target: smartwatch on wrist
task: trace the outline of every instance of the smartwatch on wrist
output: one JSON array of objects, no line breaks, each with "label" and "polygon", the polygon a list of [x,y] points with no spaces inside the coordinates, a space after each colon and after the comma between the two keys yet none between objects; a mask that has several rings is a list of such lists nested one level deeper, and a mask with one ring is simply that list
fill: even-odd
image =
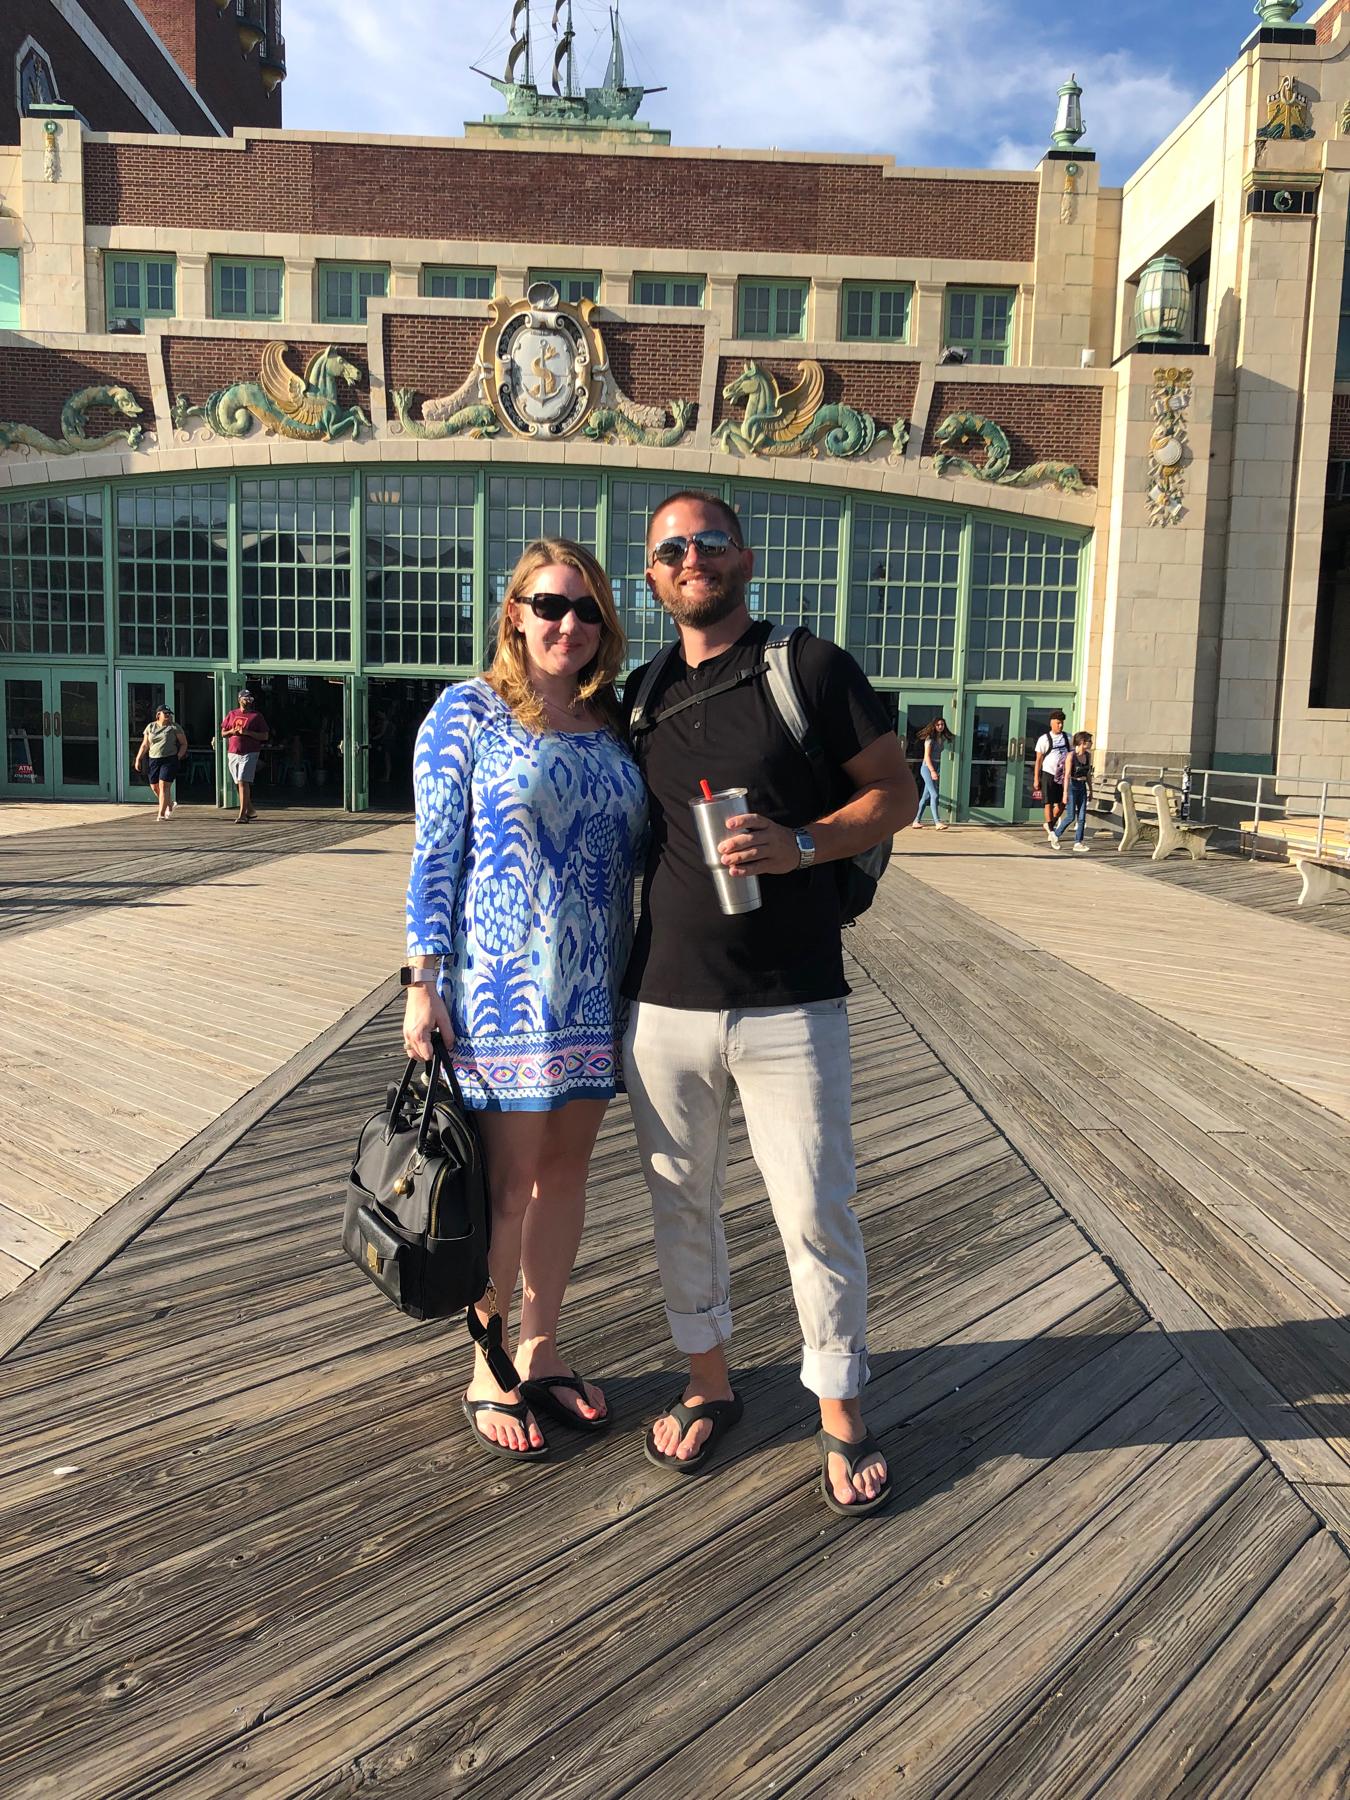
[{"label": "smartwatch on wrist", "polygon": [[421,985],[435,986],[439,972],[435,966],[417,967],[405,965],[399,970],[400,985],[404,988]]},{"label": "smartwatch on wrist", "polygon": [[813,866],[816,855],[816,847],[815,842],[809,831],[803,828],[795,831],[795,839],[799,853],[798,870],[808,870]]}]

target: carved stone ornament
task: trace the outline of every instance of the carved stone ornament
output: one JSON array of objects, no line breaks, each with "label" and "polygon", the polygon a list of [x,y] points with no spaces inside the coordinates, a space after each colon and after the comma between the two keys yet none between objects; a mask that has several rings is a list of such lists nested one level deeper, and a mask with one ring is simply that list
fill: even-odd
[{"label": "carved stone ornament", "polygon": [[423,440],[462,435],[481,438],[497,435],[503,425],[516,437],[548,441],[581,434],[597,442],[619,439],[644,447],[675,445],[690,427],[695,403],[677,399],[667,408],[640,405],[623,392],[614,380],[593,301],[563,302],[552,283],[536,283],[520,301],[489,300],[489,322],[482,335],[473,368],[457,391],[425,402],[420,420],[413,417],[414,390],[396,388],[391,395],[401,430],[408,435]]},{"label": "carved stone ornament", "polygon": [[338,398],[338,383],[353,385],[361,380],[361,371],[331,345],[317,352],[308,360],[303,377],[288,366],[286,343],[272,341],[261,351],[259,380],[241,380],[211,394],[203,404],[191,405],[187,395],[176,396],[172,415],[175,428],[184,434],[189,418],[203,417],[209,432],[225,438],[248,435],[257,421],[267,434],[303,441],[332,441],[349,432],[354,440],[370,422],[360,405],[342,405]]},{"label": "carved stone ornament", "polygon": [[[1078,466],[1063,462],[1039,461],[1019,471],[1010,471],[1011,449],[1007,436],[997,424],[972,413],[955,413],[944,419],[934,432],[935,451],[933,464],[936,475],[955,474],[1001,486],[1022,487],[1051,482],[1064,492],[1082,492],[1086,487]],[[984,448],[984,461],[978,464],[951,446]]]},{"label": "carved stone ornament", "polygon": [[1146,500],[1151,524],[1162,528],[1177,523],[1184,514],[1185,472],[1190,459],[1186,413],[1190,403],[1193,370],[1159,367],[1154,370],[1154,384],[1150,397],[1154,421],[1151,443]]},{"label": "carved stone ornament", "polygon": [[[26,423],[0,422],[0,449],[18,449],[46,456],[79,454],[102,450],[121,444],[133,449],[140,445],[145,429],[138,421],[143,410],[126,386],[106,385],[81,389],[66,401],[61,410],[62,437],[56,440]],[[85,414],[94,408],[119,413],[132,422],[127,426],[108,430],[92,437],[85,432]]]},{"label": "carved stone ornament", "polygon": [[798,363],[799,382],[783,392],[773,374],[750,362],[723,390],[724,401],[745,403],[741,420],[724,420],[713,433],[716,448],[743,456],[818,456],[822,450],[832,458],[855,458],[866,454],[878,439],[909,431],[902,420],[894,429],[879,425],[873,415],[839,403],[822,404],[825,378],[822,366],[809,358]]},{"label": "carved stone ornament", "polygon": [[1257,139],[1270,140],[1290,139],[1307,140],[1314,136],[1311,120],[1311,106],[1292,75],[1286,74],[1277,91],[1267,96],[1267,122],[1257,130]]}]

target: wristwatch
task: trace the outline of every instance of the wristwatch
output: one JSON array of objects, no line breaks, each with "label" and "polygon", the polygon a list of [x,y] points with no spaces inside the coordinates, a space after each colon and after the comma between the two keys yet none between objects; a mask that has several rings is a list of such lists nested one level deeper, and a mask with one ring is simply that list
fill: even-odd
[{"label": "wristwatch", "polygon": [[417,985],[435,985],[440,971],[436,966],[414,967],[405,965],[399,969],[400,986],[406,988]]},{"label": "wristwatch", "polygon": [[816,856],[816,847],[815,842],[809,831],[803,828],[795,831],[795,838],[799,853],[798,870],[808,870],[813,866]]}]

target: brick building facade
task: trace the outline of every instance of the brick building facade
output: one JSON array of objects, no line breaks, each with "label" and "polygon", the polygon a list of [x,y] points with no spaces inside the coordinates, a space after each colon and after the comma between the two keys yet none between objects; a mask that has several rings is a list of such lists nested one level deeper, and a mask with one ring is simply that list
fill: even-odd
[{"label": "brick building facade", "polygon": [[[0,245],[19,265],[18,315],[0,335],[0,693],[8,755],[0,790],[134,794],[127,756],[141,711],[160,693],[206,721],[244,672],[296,726],[275,777],[365,805],[427,694],[480,666],[503,576],[530,535],[559,530],[592,543],[612,572],[636,658],[663,634],[641,579],[645,511],[672,484],[714,486],[738,508],[759,561],[754,605],[845,641],[891,699],[902,730],[943,711],[958,738],[946,796],[956,816],[1005,821],[1030,816],[1030,758],[1052,706],[1095,731],[1104,773],[1135,762],[1350,781],[1350,601],[1328,509],[1350,438],[1337,385],[1349,182],[1350,27],[1333,4],[1302,30],[1255,32],[1214,90],[1122,190],[1103,188],[1090,149],[1056,149],[1028,171],[899,170],[886,158],[674,148],[611,130],[580,148],[575,130],[493,131],[437,143],[263,129],[246,59],[216,65],[217,0],[141,0],[182,92],[240,129],[217,139],[177,115],[170,135],[118,116],[30,117],[0,160]],[[509,312],[528,292],[550,345],[585,344],[567,429],[522,428],[510,409]],[[1191,273],[1192,310],[1178,336],[1140,341],[1135,298],[1163,254]],[[1279,94],[1307,130],[1261,137]],[[52,728],[58,716],[82,719],[75,751]],[[257,0],[277,57],[275,5]]]}]

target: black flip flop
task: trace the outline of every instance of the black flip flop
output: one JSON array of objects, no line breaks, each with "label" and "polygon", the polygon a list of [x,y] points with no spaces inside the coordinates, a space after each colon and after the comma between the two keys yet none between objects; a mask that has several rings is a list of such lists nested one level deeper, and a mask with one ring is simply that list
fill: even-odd
[{"label": "black flip flop", "polygon": [[490,1400],[472,1401],[465,1397],[462,1402],[463,1410],[473,1436],[488,1453],[513,1462],[533,1462],[545,1459],[549,1453],[547,1443],[540,1447],[518,1450],[497,1442],[483,1433],[477,1425],[476,1416],[482,1410],[492,1410],[514,1418],[528,1431],[529,1408],[524,1404],[514,1404]]},{"label": "black flip flop", "polygon": [[647,1432],[644,1448],[648,1460],[669,1472],[683,1477],[698,1474],[706,1466],[720,1437],[739,1422],[743,1413],[743,1403],[739,1395],[733,1394],[732,1399],[706,1402],[699,1405],[689,1406],[679,1397],[665,1409],[665,1416],[673,1417],[681,1426],[681,1440],[692,1425],[701,1420],[711,1421],[712,1430],[694,1457],[683,1459],[661,1453],[655,1446],[652,1427]]},{"label": "black flip flop", "polygon": [[857,1500],[851,1503],[841,1503],[835,1498],[829,1481],[828,1460],[831,1453],[840,1455],[845,1461],[850,1479],[869,1454],[886,1454],[869,1431],[859,1443],[852,1443],[821,1430],[815,1435],[821,1458],[821,1492],[831,1512],[843,1517],[863,1516],[878,1511],[890,1499],[892,1484],[888,1462],[886,1481],[879,1494],[870,1500]]},{"label": "black flip flop", "polygon": [[597,1419],[588,1419],[568,1407],[557,1398],[553,1390],[561,1388],[575,1392],[578,1398],[589,1404],[584,1379],[574,1369],[569,1376],[554,1376],[525,1380],[520,1383],[521,1395],[535,1408],[544,1412],[561,1424],[584,1433],[598,1434],[607,1430],[612,1422],[608,1409]]}]

